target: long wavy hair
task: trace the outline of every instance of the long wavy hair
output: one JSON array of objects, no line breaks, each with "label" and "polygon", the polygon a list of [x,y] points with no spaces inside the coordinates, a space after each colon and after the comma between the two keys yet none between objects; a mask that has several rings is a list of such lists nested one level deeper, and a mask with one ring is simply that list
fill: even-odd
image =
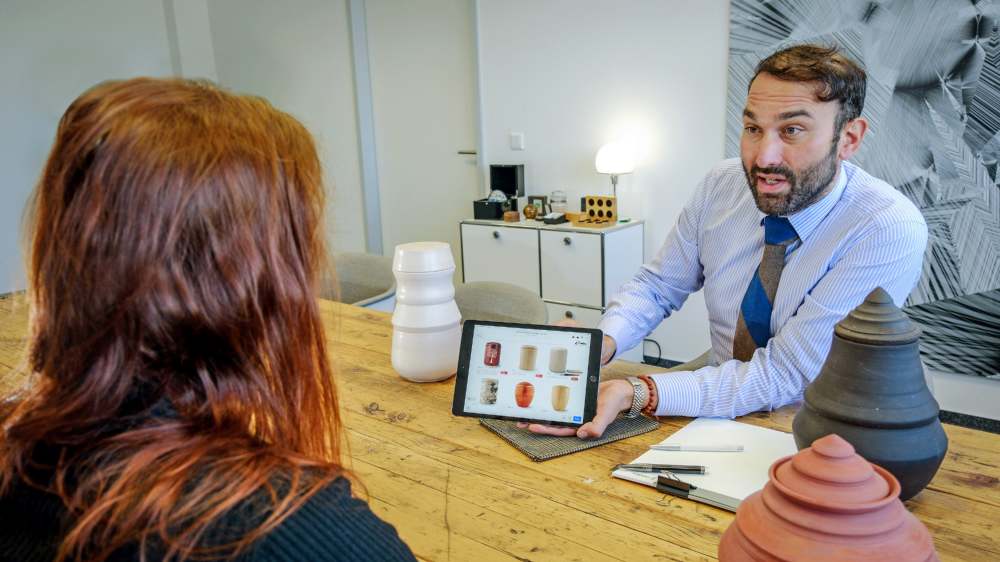
[{"label": "long wavy hair", "polygon": [[[303,125],[261,99],[228,93],[206,82],[142,78],[99,84],[75,99],[61,119],[54,143],[28,210],[31,383],[18,399],[9,401],[0,414],[0,496],[19,480],[58,494],[68,510],[71,524],[58,551],[58,559],[103,560],[120,548],[137,545],[143,557],[151,546],[168,559],[233,556],[278,525],[321,488],[344,473],[340,463],[340,419],[315,291],[326,261],[322,230],[323,188],[315,144]],[[225,513],[260,506],[251,516],[252,525],[223,543],[209,540]]]}]

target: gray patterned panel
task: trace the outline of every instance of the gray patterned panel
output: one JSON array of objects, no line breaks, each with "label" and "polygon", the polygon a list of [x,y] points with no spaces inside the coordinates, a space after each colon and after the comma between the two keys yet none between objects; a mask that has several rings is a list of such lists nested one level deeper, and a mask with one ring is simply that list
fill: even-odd
[{"label": "gray patterned panel", "polygon": [[835,43],[867,69],[869,81],[864,113],[872,128],[854,162],[897,187],[920,208],[928,224],[930,236],[922,278],[907,301],[907,313],[925,329],[921,349],[928,365],[941,371],[1000,378],[1000,296],[1000,189],[997,164],[1000,159],[1000,3],[993,1],[950,0],[830,1],[822,0],[732,0],[731,5],[730,57],[726,148],[728,156],[738,155],[742,112],[747,85],[757,61],[781,47],[802,42]]}]

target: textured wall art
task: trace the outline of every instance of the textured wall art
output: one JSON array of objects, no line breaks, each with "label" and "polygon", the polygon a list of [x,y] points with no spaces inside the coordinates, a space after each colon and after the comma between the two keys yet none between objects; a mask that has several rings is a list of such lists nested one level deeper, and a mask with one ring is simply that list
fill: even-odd
[{"label": "textured wall art", "polygon": [[849,56],[863,64],[869,79],[864,114],[872,126],[853,162],[896,187],[919,207],[927,222],[930,235],[921,281],[907,300],[906,312],[924,328],[921,352],[926,365],[934,370],[1000,379],[1000,185],[998,181],[1000,153],[1000,2],[964,0],[892,0],[879,2],[852,0],[731,0],[731,15],[726,152],[738,156],[742,113],[748,82],[758,61],[779,48],[805,42],[836,44]]}]

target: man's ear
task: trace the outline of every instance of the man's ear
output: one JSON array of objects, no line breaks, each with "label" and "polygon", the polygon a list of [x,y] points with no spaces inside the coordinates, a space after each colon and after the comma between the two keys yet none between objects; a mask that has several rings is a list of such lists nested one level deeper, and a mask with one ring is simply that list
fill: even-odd
[{"label": "man's ear", "polygon": [[846,123],[841,133],[838,145],[838,158],[845,161],[855,154],[860,147],[864,136],[868,129],[868,123],[865,118],[859,117]]}]

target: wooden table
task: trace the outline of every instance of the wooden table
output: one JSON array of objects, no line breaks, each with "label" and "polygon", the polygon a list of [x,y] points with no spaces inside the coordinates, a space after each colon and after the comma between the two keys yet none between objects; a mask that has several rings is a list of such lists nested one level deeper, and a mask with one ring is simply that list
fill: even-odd
[{"label": "wooden table", "polygon": [[[420,559],[441,561],[534,560],[715,560],[719,538],[733,520],[733,513],[661,494],[652,489],[609,477],[611,466],[631,460],[687,423],[688,419],[664,418],[662,428],[644,435],[542,463],[533,462],[469,418],[455,418],[450,412],[454,381],[418,385],[401,380],[391,369],[389,356],[391,328],[387,314],[326,302],[322,304],[338,385],[349,450],[347,461],[365,485],[374,512],[395,526]],[[941,560],[1000,560],[1000,437],[946,424],[951,449],[930,487],[905,504],[932,531]],[[15,368],[22,359],[27,315],[22,296],[0,300],[0,391],[20,382],[24,370]],[[745,417],[743,422],[789,431],[795,407]],[[613,364],[606,369],[605,378],[656,369],[634,364]]]}]

